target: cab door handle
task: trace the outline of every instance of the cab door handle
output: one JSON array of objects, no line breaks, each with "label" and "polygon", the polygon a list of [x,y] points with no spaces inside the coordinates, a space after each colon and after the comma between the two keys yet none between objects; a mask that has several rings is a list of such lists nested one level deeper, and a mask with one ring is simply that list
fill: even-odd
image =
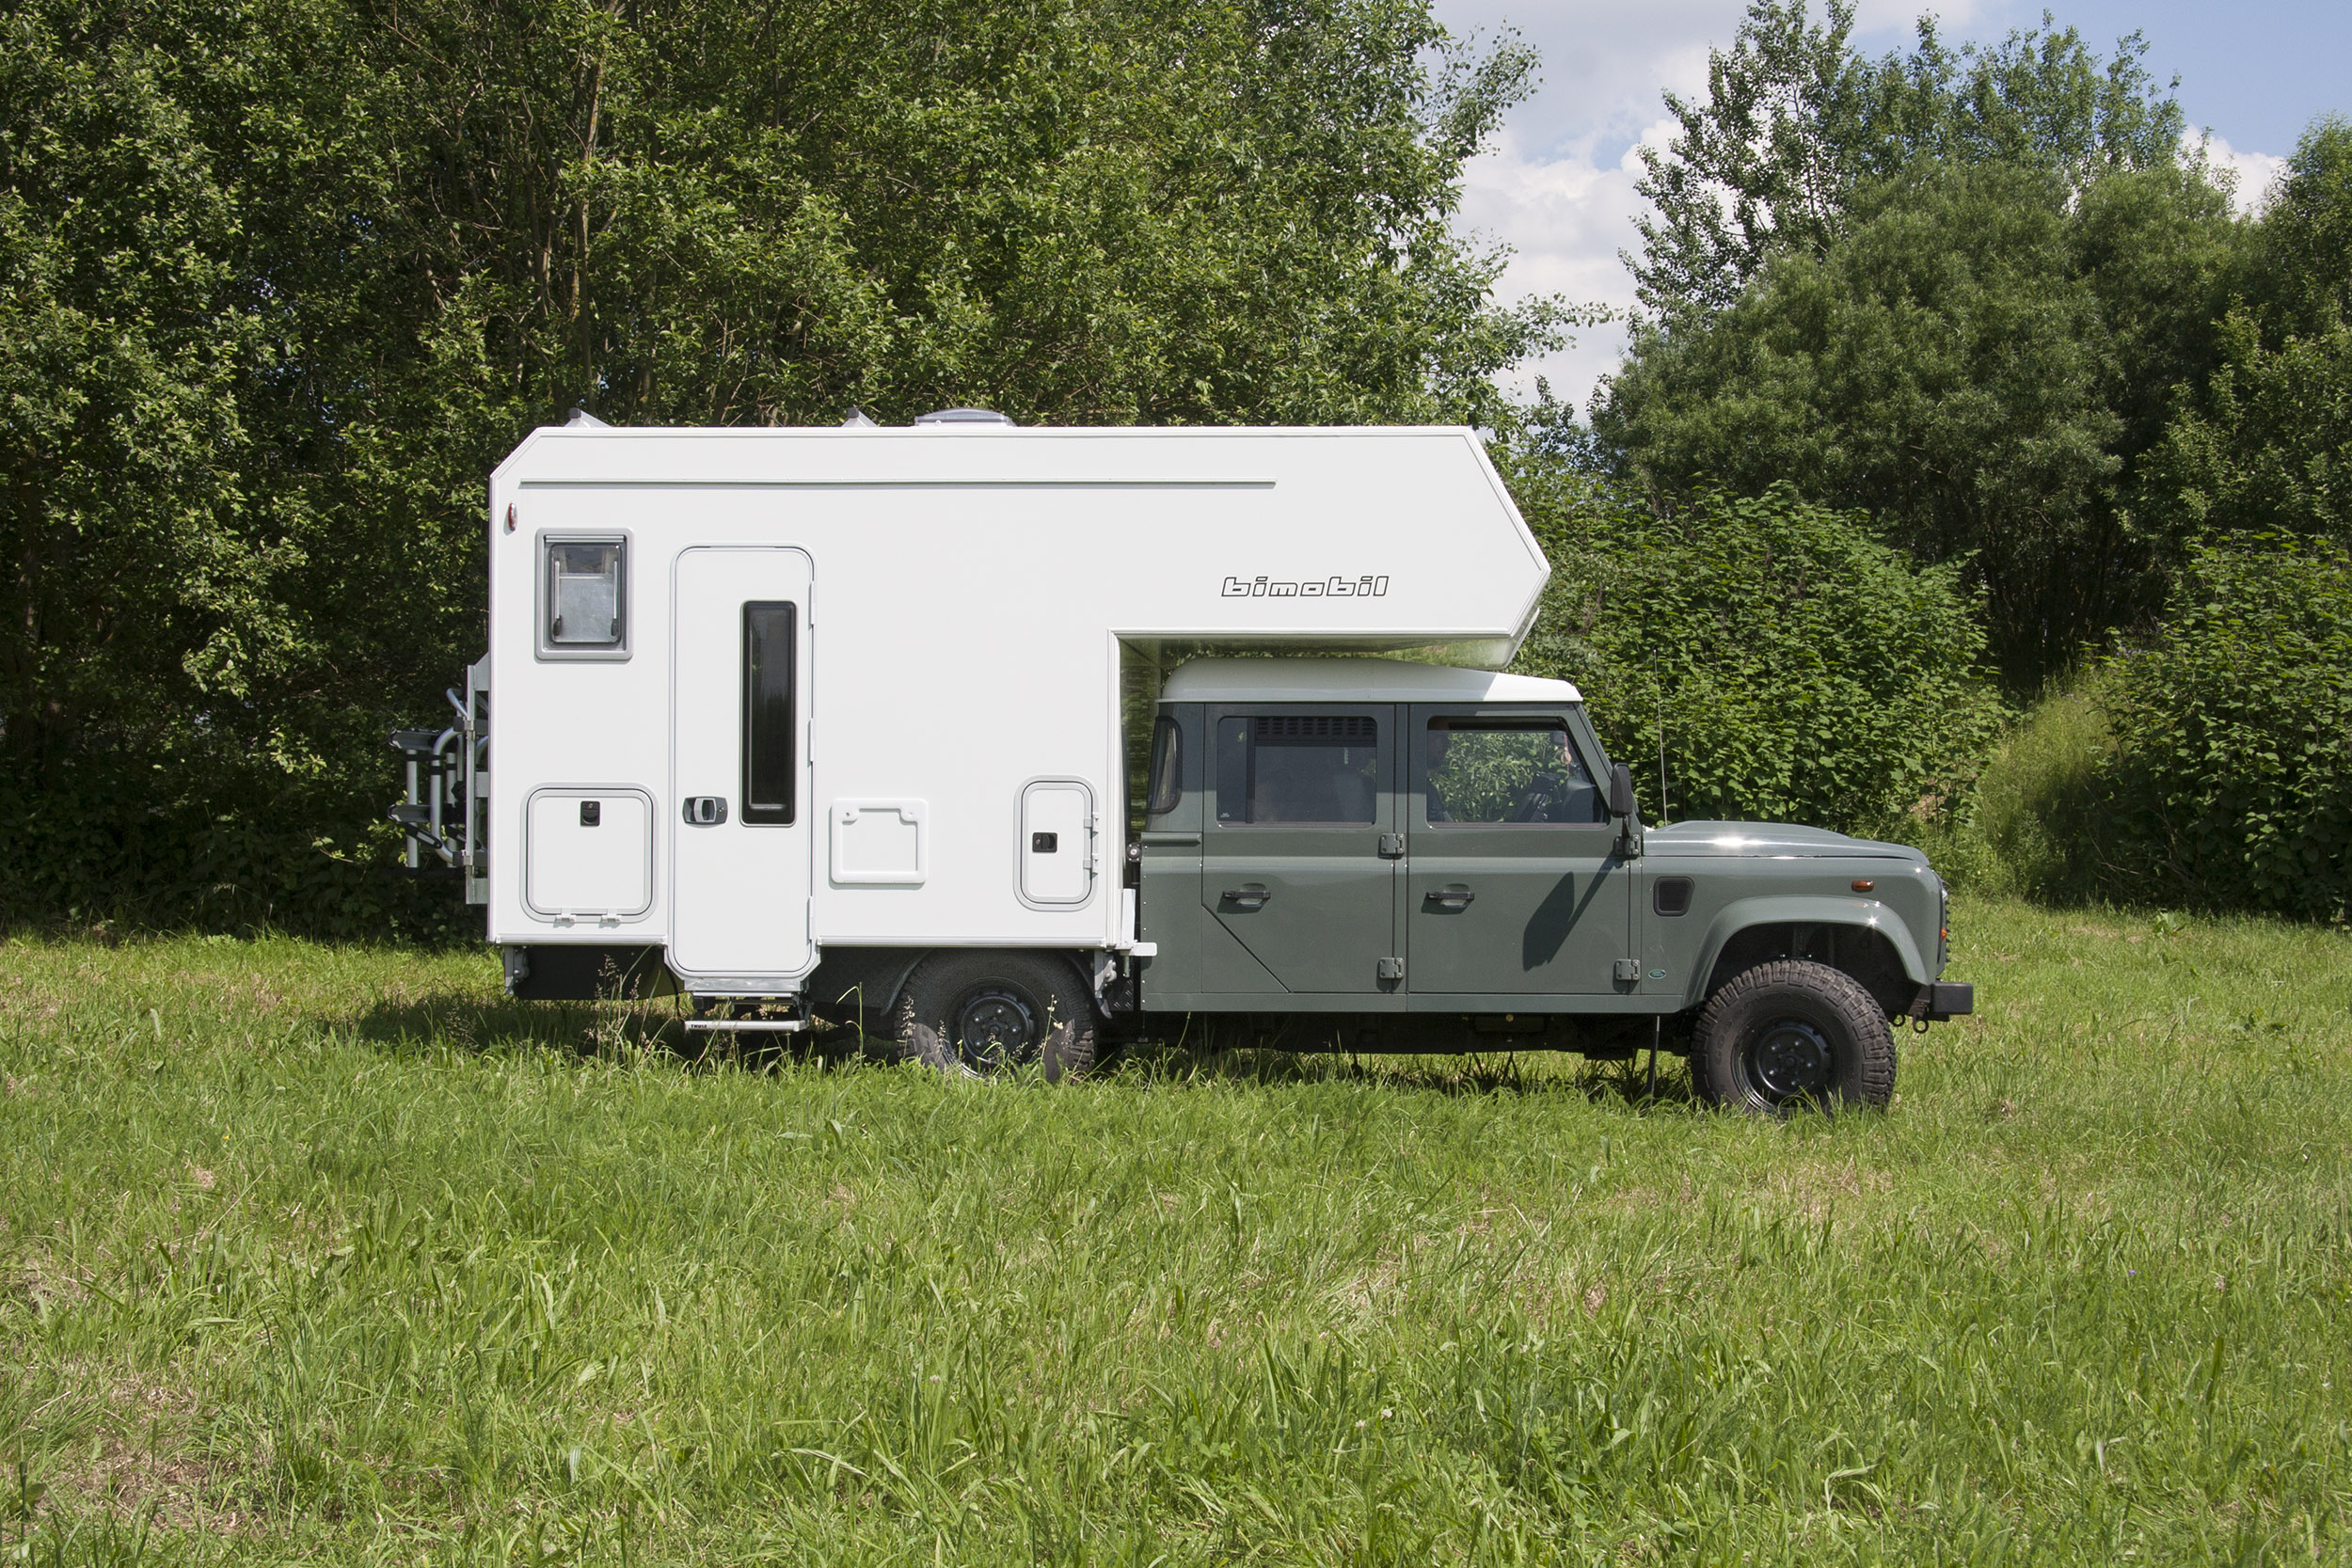
[{"label": "cab door handle", "polygon": [[1467,887],[1453,886],[1430,890],[1424,894],[1424,900],[1448,911],[1458,911],[1468,907],[1474,900],[1474,893]]},{"label": "cab door handle", "polygon": [[1221,895],[1221,900],[1238,905],[1245,911],[1254,911],[1262,908],[1271,899],[1271,891],[1259,884],[1247,884],[1241,888],[1225,890]]}]

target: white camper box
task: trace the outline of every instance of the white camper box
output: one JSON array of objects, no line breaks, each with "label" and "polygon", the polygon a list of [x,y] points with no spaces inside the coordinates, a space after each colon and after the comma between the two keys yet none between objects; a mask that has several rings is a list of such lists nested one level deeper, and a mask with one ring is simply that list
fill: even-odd
[{"label": "white camper box", "polygon": [[1452,664],[1497,667],[1513,655],[1533,621],[1548,566],[1472,433],[1465,429],[1020,429],[987,421],[899,428],[667,430],[576,425],[536,431],[497,469],[489,487],[490,656],[469,674],[466,706],[494,698],[494,766],[478,785],[469,897],[487,904],[487,937],[516,954],[576,944],[659,948],[684,989],[704,998],[794,998],[826,948],[1035,947],[1099,956],[1137,945],[1135,894],[1121,885],[1126,816],[1121,666],[1164,672],[1182,652],[1416,650]]}]

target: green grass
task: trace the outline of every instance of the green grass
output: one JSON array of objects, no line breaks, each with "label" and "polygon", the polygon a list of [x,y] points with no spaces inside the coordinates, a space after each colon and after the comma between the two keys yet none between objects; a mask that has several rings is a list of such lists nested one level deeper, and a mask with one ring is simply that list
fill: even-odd
[{"label": "green grass", "polygon": [[1638,1074],[1562,1059],[1391,1062],[1143,1053],[1092,1083],[983,1086],[871,1066],[694,1067],[627,1047],[612,1017],[501,1003],[489,958],[188,939],[121,946],[14,942],[0,962],[0,1561],[2344,1561],[2352,1559],[2352,937],[2307,927],[2058,912],[1979,900],[1959,911],[1955,974],[1979,983],[1979,1017],[1902,1043],[1899,1102],[1883,1117],[1754,1123],[1692,1108],[1677,1064],[1647,1104]]}]

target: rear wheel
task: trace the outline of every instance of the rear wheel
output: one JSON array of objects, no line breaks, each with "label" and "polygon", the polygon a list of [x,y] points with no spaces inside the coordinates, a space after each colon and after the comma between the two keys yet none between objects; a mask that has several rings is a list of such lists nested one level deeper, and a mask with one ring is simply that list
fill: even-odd
[{"label": "rear wheel", "polygon": [[1826,1110],[1865,1106],[1883,1108],[1891,1099],[1897,1055],[1889,1021],[1870,993],[1850,975],[1820,963],[1776,959],[1741,973],[1719,990],[1701,1011],[1694,1033],[1691,1061],[1694,1088],[1706,1100],[1756,1114],[1773,1115],[1808,1105]]},{"label": "rear wheel", "polygon": [[1056,956],[1023,952],[943,951],[923,959],[908,976],[891,1016],[894,1054],[960,1076],[993,1076],[1040,1065],[1049,1081],[1086,1072],[1093,1064],[1099,1029],[1092,1000],[1074,968]]}]

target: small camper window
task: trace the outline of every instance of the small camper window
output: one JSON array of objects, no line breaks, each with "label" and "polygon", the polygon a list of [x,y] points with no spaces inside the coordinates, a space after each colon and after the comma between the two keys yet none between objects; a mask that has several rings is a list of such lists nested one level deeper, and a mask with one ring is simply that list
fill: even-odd
[{"label": "small camper window", "polygon": [[620,537],[582,538],[549,538],[545,541],[542,653],[627,657],[627,540]]},{"label": "small camper window", "polygon": [[743,820],[749,824],[791,825],[795,819],[794,684],[796,611],[792,602],[745,602],[743,609]]}]

